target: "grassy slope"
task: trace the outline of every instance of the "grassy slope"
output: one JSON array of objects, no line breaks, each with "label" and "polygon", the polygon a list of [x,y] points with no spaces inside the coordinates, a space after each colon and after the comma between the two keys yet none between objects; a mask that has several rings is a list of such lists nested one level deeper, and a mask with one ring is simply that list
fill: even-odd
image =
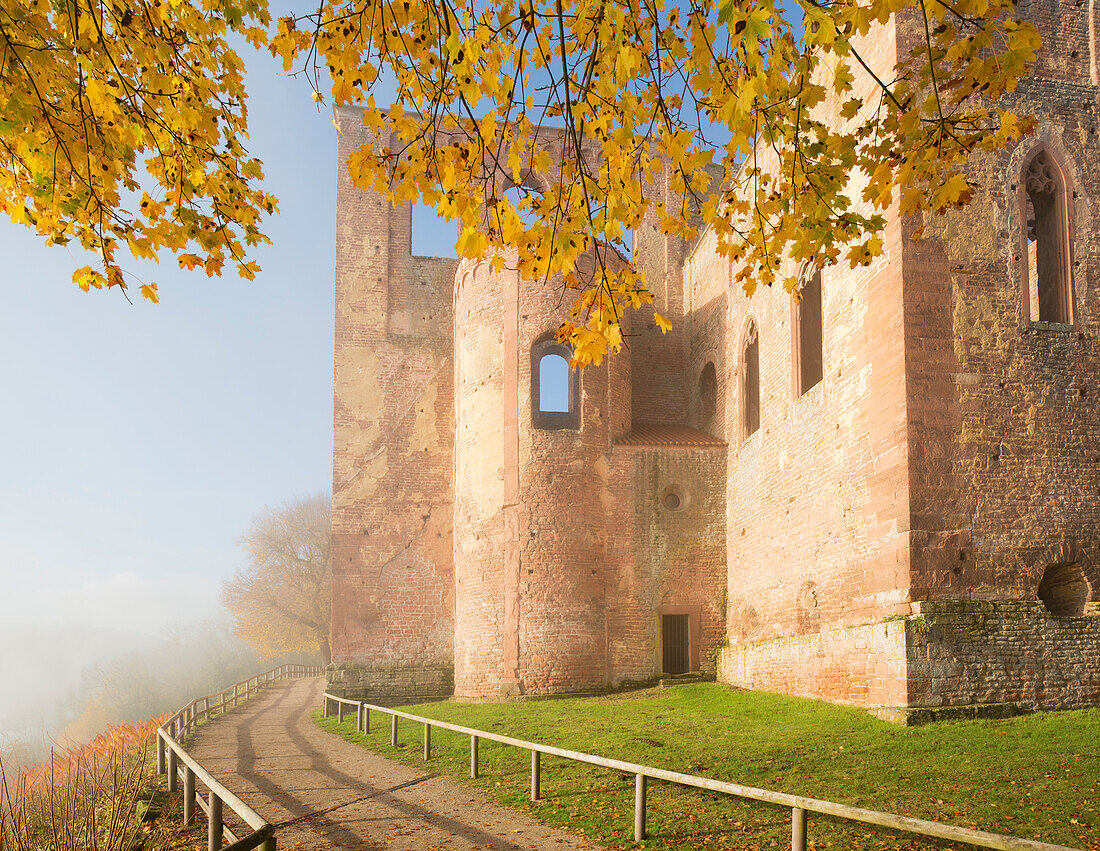
[{"label": "grassy slope", "polygon": [[[1100,709],[1037,714],[1008,720],[944,723],[909,730],[878,721],[860,710],[789,697],[732,690],[721,685],[699,684],[594,698],[474,705],[445,702],[406,708],[410,712],[517,737],[699,775],[1089,849],[1100,849]],[[468,780],[469,739],[447,731],[435,730],[431,769],[455,774],[547,822],[567,827],[614,847],[632,847],[633,776],[543,756],[541,803],[528,803],[529,753],[482,741],[480,781]],[[789,848],[789,811],[650,781],[648,848]],[[935,848],[931,841],[907,839],[868,827],[853,827],[821,818],[810,823],[811,848]],[[356,735],[354,715],[339,730],[346,737],[408,762],[420,762],[421,726],[404,721],[398,750],[389,747],[389,718],[375,715],[371,736]],[[319,722],[335,731],[335,718]]]}]

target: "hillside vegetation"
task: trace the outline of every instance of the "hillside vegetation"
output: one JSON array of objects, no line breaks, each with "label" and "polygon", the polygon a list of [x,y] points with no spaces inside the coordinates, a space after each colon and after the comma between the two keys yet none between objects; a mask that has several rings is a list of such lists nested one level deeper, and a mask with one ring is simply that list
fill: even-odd
[{"label": "hillside vegetation", "polygon": [[44,764],[13,770],[0,760],[0,851],[126,851],[192,849],[199,847],[199,833],[182,827],[178,795],[168,796],[151,752],[157,720],[111,727],[84,746],[54,751]]},{"label": "hillside vegetation", "polygon": [[[877,720],[860,710],[810,700],[736,690],[717,684],[696,684],[599,697],[474,705],[445,702],[406,707],[410,712],[520,738],[688,773],[1097,851],[1100,846],[1100,709],[1037,714],[998,721],[946,722],[906,729]],[[481,742],[481,780],[469,780],[469,738],[438,729],[433,734],[432,770],[448,772],[545,821],[572,829],[610,847],[632,847],[634,776],[544,756],[542,760],[542,802],[528,803],[529,753],[489,742]],[[790,810],[650,781],[648,848],[790,848]],[[872,849],[964,848],[811,816],[809,832],[811,848]],[[338,729],[333,717],[318,723],[381,752],[415,764],[420,762],[421,726],[404,720],[398,749],[389,747],[389,717],[375,717],[371,736],[356,734],[354,714]]]}]

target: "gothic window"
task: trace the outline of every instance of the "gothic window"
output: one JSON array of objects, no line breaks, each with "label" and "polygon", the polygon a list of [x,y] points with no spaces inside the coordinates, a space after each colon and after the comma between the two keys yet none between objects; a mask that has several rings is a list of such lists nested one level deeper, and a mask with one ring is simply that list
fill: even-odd
[{"label": "gothic window", "polygon": [[567,347],[549,338],[535,344],[531,351],[531,388],[532,424],[534,428],[551,430],[579,428],[578,381],[575,371],[570,368],[571,350]]},{"label": "gothic window", "polygon": [[1073,323],[1072,290],[1069,271],[1070,267],[1068,206],[1065,185],[1060,171],[1047,151],[1041,149],[1031,159],[1024,170],[1023,227],[1025,236],[1024,279],[1026,283],[1029,318],[1033,321],[1060,323]]},{"label": "gothic window", "polygon": [[750,323],[746,335],[742,355],[742,417],[743,435],[746,439],[760,429],[760,384],[759,339],[755,323]]},{"label": "gothic window", "polygon": [[812,269],[803,275],[800,287],[801,299],[794,306],[794,360],[795,396],[799,397],[821,382],[823,377],[823,329],[821,271]]}]

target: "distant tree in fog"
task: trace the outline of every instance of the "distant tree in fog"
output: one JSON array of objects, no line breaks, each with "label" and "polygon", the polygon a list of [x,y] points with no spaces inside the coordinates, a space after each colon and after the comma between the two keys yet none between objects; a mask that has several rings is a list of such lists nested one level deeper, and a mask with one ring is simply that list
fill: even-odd
[{"label": "distant tree in fog", "polygon": [[164,637],[127,653],[110,658],[85,670],[82,685],[72,700],[66,702],[81,709],[60,725],[59,742],[64,745],[87,742],[110,724],[140,721],[174,710],[196,697],[217,691],[257,673],[264,667],[246,644],[233,634],[229,624],[222,619],[196,622],[175,628]]},{"label": "distant tree in fog", "polygon": [[223,584],[222,600],[236,622],[236,633],[262,657],[301,651],[319,653],[327,666],[331,659],[329,643],[332,576],[330,536],[331,500],[327,494],[317,494],[310,497],[285,503],[275,509],[267,509],[253,518],[240,541],[249,557],[249,565]]}]

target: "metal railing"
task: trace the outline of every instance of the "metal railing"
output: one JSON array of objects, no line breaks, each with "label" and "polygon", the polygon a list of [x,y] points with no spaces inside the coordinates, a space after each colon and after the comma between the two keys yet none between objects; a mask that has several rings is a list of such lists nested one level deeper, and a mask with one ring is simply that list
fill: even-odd
[{"label": "metal railing", "polygon": [[[220,692],[196,698],[168,718],[157,730],[157,773],[167,774],[168,792],[179,792],[179,780],[183,781],[183,819],[186,826],[195,823],[197,806],[208,816],[208,851],[219,851],[224,840],[229,841],[228,851],[245,851],[261,846],[266,851],[276,851],[275,828],[216,779],[187,752],[179,740],[193,731],[198,722],[234,708],[272,682],[283,679],[318,676],[324,671],[321,667],[292,664],[285,664],[237,683]],[[226,805],[253,831],[239,839],[224,822],[223,813]],[[205,799],[197,794],[197,782],[208,790]]]},{"label": "metal railing", "polygon": [[371,711],[391,715],[391,746],[398,746],[398,719],[403,718],[423,725],[423,759],[431,758],[431,728],[436,727],[470,736],[470,777],[479,777],[479,740],[484,739],[531,751],[530,800],[539,801],[541,793],[541,753],[635,775],[634,840],[639,841],[646,839],[646,785],[649,778],[679,785],[712,791],[791,809],[791,851],[807,851],[808,813],[815,813],[927,837],[959,842],[1000,851],[1082,851],[1069,847],[872,810],[682,773],[555,747],[454,724],[360,701],[339,697],[326,691],[323,696],[323,716],[328,718],[330,702],[336,704],[338,719],[342,722],[346,705],[356,707],[358,731],[370,733]]}]

